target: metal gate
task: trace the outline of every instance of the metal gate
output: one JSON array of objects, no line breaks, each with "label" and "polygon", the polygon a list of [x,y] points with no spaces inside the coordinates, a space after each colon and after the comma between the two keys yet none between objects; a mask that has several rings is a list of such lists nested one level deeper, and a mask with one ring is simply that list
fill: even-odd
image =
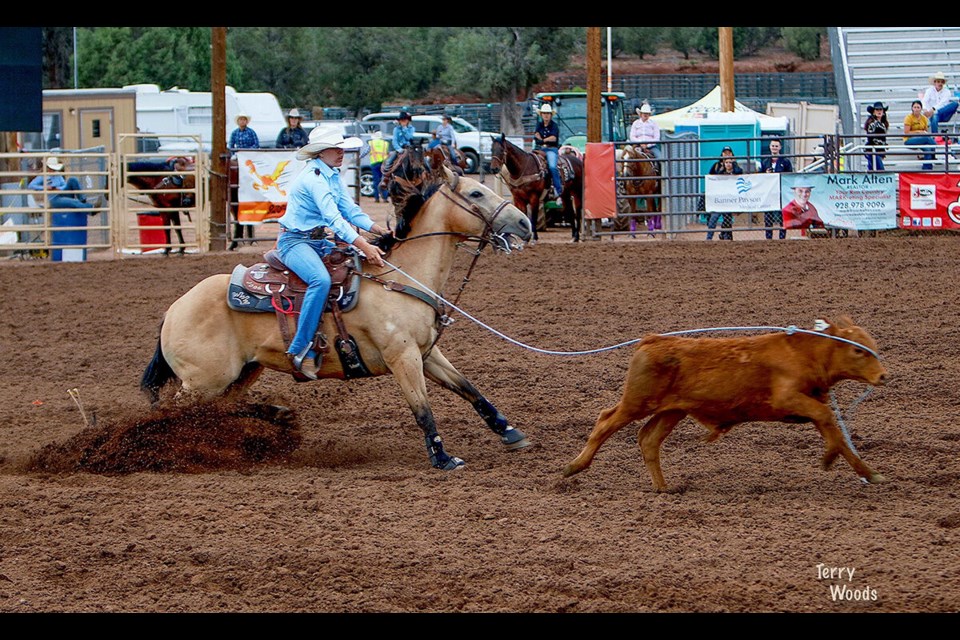
[{"label": "metal gate", "polygon": [[[205,251],[209,244],[209,161],[198,136],[175,136],[183,141],[177,154],[141,151],[133,153],[118,153],[113,155],[110,173],[111,213],[114,248],[121,253],[134,254],[184,252],[194,253]],[[144,134],[124,134],[119,137],[119,149],[138,146],[124,140],[144,138]],[[185,168],[174,164],[177,158],[192,160],[192,164]]]}]

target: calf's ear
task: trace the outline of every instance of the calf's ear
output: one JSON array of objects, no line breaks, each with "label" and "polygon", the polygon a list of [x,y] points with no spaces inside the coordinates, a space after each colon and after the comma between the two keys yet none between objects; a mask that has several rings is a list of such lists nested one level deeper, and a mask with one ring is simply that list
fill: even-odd
[{"label": "calf's ear", "polygon": [[830,327],[830,323],[826,320],[821,318],[814,319],[813,327],[815,331],[824,331]]}]

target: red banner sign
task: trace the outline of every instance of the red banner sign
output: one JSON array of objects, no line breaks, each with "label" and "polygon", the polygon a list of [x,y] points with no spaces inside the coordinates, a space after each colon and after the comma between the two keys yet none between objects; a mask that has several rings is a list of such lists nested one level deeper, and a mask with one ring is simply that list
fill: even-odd
[{"label": "red banner sign", "polygon": [[899,226],[903,228],[936,230],[941,229],[960,229],[960,182],[955,175],[942,174],[900,173],[899,196],[901,216]]}]

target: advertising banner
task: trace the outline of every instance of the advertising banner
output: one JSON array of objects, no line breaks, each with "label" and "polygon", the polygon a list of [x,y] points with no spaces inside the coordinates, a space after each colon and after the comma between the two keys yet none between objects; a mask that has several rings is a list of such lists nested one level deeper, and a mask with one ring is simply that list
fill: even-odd
[{"label": "advertising banner", "polygon": [[828,227],[855,230],[872,230],[897,228],[897,174],[870,173],[844,173],[840,174],[779,174],[781,181],[781,196],[784,228]]},{"label": "advertising banner", "polygon": [[237,155],[238,165],[238,211],[237,218],[240,223],[258,223],[282,217],[286,208],[287,190],[292,181],[305,165],[304,161],[296,160],[294,149],[288,152],[276,152],[239,151]]},{"label": "advertising banner", "polygon": [[939,230],[960,228],[960,183],[955,175],[939,174],[901,173],[899,182],[901,215],[900,228]]},{"label": "advertising banner", "polygon": [[780,209],[780,187],[779,174],[762,174],[722,175],[705,175],[705,207],[707,212],[722,212],[727,213],[772,211]]}]

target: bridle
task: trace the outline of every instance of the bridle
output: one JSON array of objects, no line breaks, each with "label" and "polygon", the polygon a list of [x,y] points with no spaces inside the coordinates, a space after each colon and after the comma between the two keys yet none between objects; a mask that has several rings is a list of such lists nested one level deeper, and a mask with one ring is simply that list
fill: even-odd
[{"label": "bridle", "polygon": [[[493,142],[499,143],[501,151],[500,155],[493,154],[491,158],[491,168],[496,171],[496,176],[503,181],[512,189],[517,189],[544,178],[544,169],[538,157],[535,154],[531,156],[537,167],[537,172],[531,174],[521,175],[515,178],[510,172],[507,161],[508,157],[507,145],[511,143],[502,138]],[[499,167],[493,167],[494,160],[498,161]],[[506,168],[506,172],[501,171],[500,168]]]}]

